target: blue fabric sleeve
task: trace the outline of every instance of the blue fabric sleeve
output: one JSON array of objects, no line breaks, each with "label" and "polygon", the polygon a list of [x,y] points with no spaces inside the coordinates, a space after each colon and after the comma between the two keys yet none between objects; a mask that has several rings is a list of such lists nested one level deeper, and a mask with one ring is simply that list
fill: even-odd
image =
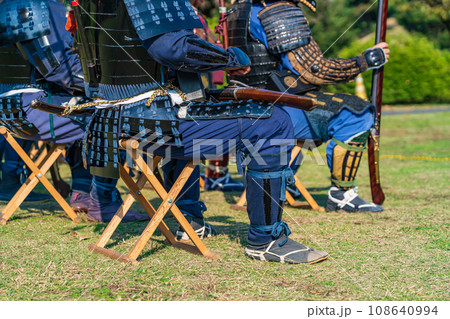
[{"label": "blue fabric sleeve", "polygon": [[251,11],[250,24],[250,32],[252,37],[258,40],[262,43],[268,48],[268,44],[267,37],[258,16],[259,12],[264,8],[263,5],[259,4],[254,4],[252,7]]},{"label": "blue fabric sleeve", "polygon": [[239,60],[232,50],[224,50],[224,54],[221,56],[224,60],[221,62],[216,59],[210,61],[194,59],[187,57],[188,53],[193,53],[202,56],[211,55],[211,51],[201,47],[192,44],[188,42],[188,38],[205,42],[205,46],[210,44],[196,35],[190,30],[180,30],[182,31],[171,32],[143,41],[143,45],[147,50],[154,60],[163,65],[171,68],[175,70],[181,70],[188,72],[213,71],[231,67],[235,67],[241,65]]}]

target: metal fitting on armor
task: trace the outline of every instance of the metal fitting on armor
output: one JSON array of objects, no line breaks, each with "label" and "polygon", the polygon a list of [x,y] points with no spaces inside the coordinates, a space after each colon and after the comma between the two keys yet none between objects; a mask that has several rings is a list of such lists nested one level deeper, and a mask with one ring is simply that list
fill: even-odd
[{"label": "metal fitting on armor", "polygon": [[386,56],[384,50],[381,48],[370,48],[365,51],[364,51],[363,55],[368,66],[368,70],[377,69],[381,67],[385,64],[386,64]]},{"label": "metal fitting on armor", "polygon": [[236,101],[215,102],[192,102],[186,105],[181,105],[178,112],[178,118],[185,120],[200,120],[221,119],[244,118],[242,117],[251,118],[268,118],[272,115],[273,109],[273,105],[261,102],[256,103],[251,100],[241,101]]}]

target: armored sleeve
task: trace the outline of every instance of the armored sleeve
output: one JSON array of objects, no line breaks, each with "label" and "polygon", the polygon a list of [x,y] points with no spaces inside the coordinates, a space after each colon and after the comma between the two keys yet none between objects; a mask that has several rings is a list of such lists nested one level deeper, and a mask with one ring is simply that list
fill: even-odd
[{"label": "armored sleeve", "polygon": [[[76,54],[71,51],[72,42],[72,38],[69,32],[64,29],[65,20],[65,9],[63,5],[56,1],[47,1],[48,7],[43,4],[31,8],[40,13],[33,12],[24,5],[24,13],[25,17],[21,20],[31,20],[27,23],[33,24],[38,17],[46,22],[47,28],[45,32],[30,34],[17,34],[15,44],[21,53],[47,81],[54,83],[66,89],[75,89],[80,91],[84,91],[82,70],[80,62]],[[29,3],[35,4],[40,2],[34,0]]]},{"label": "armored sleeve", "polygon": [[[263,7],[255,5],[258,19],[252,18],[251,24],[252,34],[256,36],[259,40],[263,42],[269,52],[274,55],[281,55],[283,61],[287,58],[292,67],[287,65],[288,68],[302,76],[303,79],[313,85],[326,85],[349,81],[368,68],[366,62],[362,56],[346,59],[326,59],[317,43],[313,39],[308,22],[300,6],[291,2],[279,1]],[[263,28],[264,32],[263,35],[256,31]],[[304,0],[302,3],[307,4]]]},{"label": "armored sleeve", "polygon": [[152,57],[159,63],[175,70],[179,70],[187,72],[197,72],[212,71],[221,69],[245,66],[250,64],[248,57],[240,50],[236,48],[229,48],[226,50],[218,46],[209,43],[196,35],[192,31],[184,30],[174,32],[170,32],[143,42],[144,46]]},{"label": "armored sleeve", "polygon": [[312,84],[317,85],[330,85],[342,82],[348,82],[354,79],[358,74],[367,70],[368,66],[363,54],[359,56],[347,59],[335,58],[325,58],[318,44],[311,38],[310,43],[306,45],[293,50],[287,54],[289,60],[295,70],[301,75],[303,79]]}]

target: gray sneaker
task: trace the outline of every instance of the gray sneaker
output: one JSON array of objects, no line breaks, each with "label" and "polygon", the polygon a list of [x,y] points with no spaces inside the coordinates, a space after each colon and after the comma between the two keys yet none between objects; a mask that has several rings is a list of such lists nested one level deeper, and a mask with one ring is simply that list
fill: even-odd
[{"label": "gray sneaker", "polygon": [[[217,235],[217,231],[209,224],[205,222],[203,218],[196,218],[189,216],[184,215],[186,216],[185,217],[199,237],[202,239],[210,237],[215,236]],[[180,225],[177,231],[176,236],[178,241],[187,242],[191,241],[188,235]]]},{"label": "gray sneaker", "polygon": [[327,211],[336,211],[343,210],[350,213],[364,212],[368,212],[375,213],[383,211],[384,209],[382,206],[372,203],[367,202],[358,196],[358,192],[357,187],[352,188],[348,190],[343,190],[337,187],[332,186],[329,191],[328,196],[327,207]]},{"label": "gray sneaker", "polygon": [[278,262],[282,263],[299,264],[301,263],[306,264],[313,264],[324,260],[328,258],[328,253],[310,248],[298,243],[291,239],[287,238],[285,234],[283,234],[278,239],[274,240],[269,243],[261,245],[255,245],[250,243],[246,246],[245,251],[246,256],[257,260]]}]

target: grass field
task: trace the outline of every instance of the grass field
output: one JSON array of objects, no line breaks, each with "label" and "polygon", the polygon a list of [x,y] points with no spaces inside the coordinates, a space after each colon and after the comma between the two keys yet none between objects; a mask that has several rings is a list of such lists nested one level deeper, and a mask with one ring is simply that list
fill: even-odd
[{"label": "grass field", "polygon": [[[88,245],[95,242],[106,225],[86,222],[85,216],[81,225],[70,222],[54,202],[36,205],[23,205],[6,226],[0,226],[0,300],[449,300],[450,283],[449,268],[449,244],[450,112],[429,114],[409,114],[383,117],[381,155],[402,155],[403,159],[383,157],[381,161],[381,177],[386,195],[385,212],[377,214],[320,213],[286,207],[284,219],[290,226],[293,239],[312,247],[328,251],[331,259],[315,265],[291,265],[254,261],[244,257],[248,220],[246,213],[229,210],[229,205],[237,200],[238,193],[202,192],[201,196],[208,206],[207,220],[217,228],[219,236],[205,240],[208,247],[221,255],[221,261],[211,261],[165,245],[159,231],[144,249],[139,266],[124,264],[87,250]],[[318,165],[312,160],[305,162],[298,174],[321,205],[325,205],[329,180],[327,167]],[[120,226],[118,231],[107,246],[121,252],[128,251],[147,223],[130,223]],[[366,156],[359,172],[360,195],[370,199]],[[172,218],[167,220],[169,226],[175,231],[176,225]],[[150,198],[155,198],[154,193],[146,191]],[[63,173],[68,178],[67,166]]]}]

